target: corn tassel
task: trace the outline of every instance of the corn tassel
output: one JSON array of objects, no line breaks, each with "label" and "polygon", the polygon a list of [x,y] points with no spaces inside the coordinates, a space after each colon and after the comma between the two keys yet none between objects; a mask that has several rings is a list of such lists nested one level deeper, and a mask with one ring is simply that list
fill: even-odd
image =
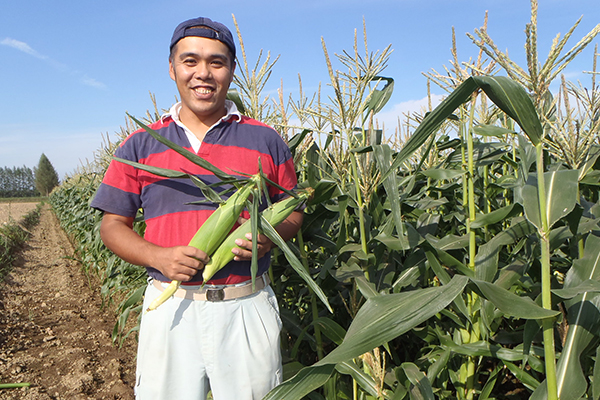
[{"label": "corn tassel", "polygon": [[[203,224],[198,230],[189,243],[189,245],[203,251],[210,256],[215,252],[221,243],[227,236],[238,219],[253,188],[260,180],[260,175],[255,175],[243,187],[238,190],[216,209]],[[180,281],[173,280],[155,300],[154,299],[146,311],[150,311],[154,310],[172,296],[176,292],[180,285]]]},{"label": "corn tassel", "polygon": [[[247,220],[228,236],[214,253],[209,262],[205,266],[203,273],[203,282],[206,283],[217,272],[230,262],[235,256],[232,252],[233,248],[238,246],[234,243],[238,239],[246,239],[246,235],[251,232],[251,227],[250,220]],[[308,198],[308,193],[302,193],[296,198],[290,197],[273,204],[262,212],[262,216],[274,227],[275,227],[285,220],[292,212]]]}]

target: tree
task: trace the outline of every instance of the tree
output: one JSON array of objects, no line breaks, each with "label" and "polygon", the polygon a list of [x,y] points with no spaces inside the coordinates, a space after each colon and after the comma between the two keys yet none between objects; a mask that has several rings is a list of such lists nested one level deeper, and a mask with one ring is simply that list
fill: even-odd
[{"label": "tree", "polygon": [[48,196],[54,187],[58,186],[59,181],[57,173],[52,164],[46,156],[42,152],[37,168],[34,169],[35,177],[35,184],[37,189],[42,196]]},{"label": "tree", "polygon": [[34,172],[31,168],[25,166],[21,167],[0,167],[0,198],[25,197],[29,197],[36,196],[38,193],[35,186]]}]

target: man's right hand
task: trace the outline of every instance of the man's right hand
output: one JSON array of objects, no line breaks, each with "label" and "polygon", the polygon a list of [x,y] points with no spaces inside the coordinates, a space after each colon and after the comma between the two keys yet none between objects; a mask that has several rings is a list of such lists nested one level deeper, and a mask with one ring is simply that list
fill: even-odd
[{"label": "man's right hand", "polygon": [[176,280],[185,282],[191,280],[198,272],[204,268],[205,264],[209,262],[209,257],[203,252],[191,246],[180,246],[163,248],[159,247],[154,250],[154,254],[153,259],[149,265],[150,266],[157,269],[166,277],[172,280]]},{"label": "man's right hand", "polygon": [[105,212],[100,229],[101,237],[105,245],[118,256],[131,264],[156,268],[166,277],[172,280],[189,281],[209,261],[208,255],[204,252],[190,246],[161,247],[147,241],[136,233],[133,229],[133,218]]}]

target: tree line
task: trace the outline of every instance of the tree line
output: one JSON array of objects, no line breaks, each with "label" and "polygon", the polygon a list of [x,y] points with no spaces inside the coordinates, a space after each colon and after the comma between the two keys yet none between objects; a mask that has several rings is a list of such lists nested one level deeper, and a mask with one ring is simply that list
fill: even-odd
[{"label": "tree line", "polygon": [[44,154],[42,154],[37,166],[32,169],[26,166],[18,167],[0,167],[0,198],[31,197],[40,196],[47,196],[59,183],[58,174],[49,160]]}]

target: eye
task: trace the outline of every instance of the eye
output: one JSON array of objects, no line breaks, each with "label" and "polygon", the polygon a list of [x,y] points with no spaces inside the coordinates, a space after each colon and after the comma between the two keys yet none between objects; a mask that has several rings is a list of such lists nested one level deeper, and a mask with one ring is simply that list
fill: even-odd
[{"label": "eye", "polygon": [[192,58],[186,58],[181,62],[184,64],[188,66],[192,66],[196,64],[196,60]]}]

